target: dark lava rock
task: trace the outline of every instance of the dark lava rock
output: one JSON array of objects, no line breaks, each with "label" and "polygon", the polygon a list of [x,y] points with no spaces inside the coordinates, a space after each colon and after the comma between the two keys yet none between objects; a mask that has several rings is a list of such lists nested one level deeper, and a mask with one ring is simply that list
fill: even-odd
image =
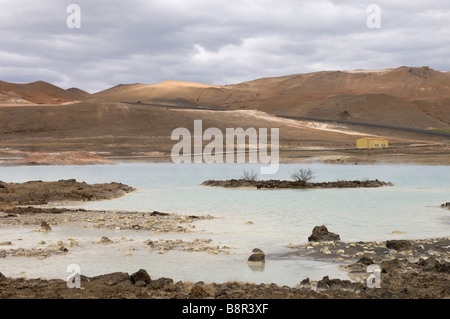
[{"label": "dark lava rock", "polygon": [[334,233],[328,231],[327,227],[323,225],[321,226],[315,226],[312,232],[312,235],[308,237],[308,241],[311,242],[332,241],[338,241],[340,240],[340,236]]},{"label": "dark lava rock", "polygon": [[382,273],[390,273],[402,267],[402,265],[403,265],[401,261],[397,259],[393,259],[388,261],[383,261],[380,266],[382,271]]},{"label": "dark lava rock", "polygon": [[204,287],[204,283],[200,281],[200,282],[195,283],[190,292],[190,296],[191,295],[194,297],[203,297],[207,295],[207,293]]},{"label": "dark lava rock", "polygon": [[167,216],[170,214],[166,213],[162,213],[157,211],[155,211],[151,213],[150,216]]},{"label": "dark lava rock", "polygon": [[329,276],[324,276],[323,279],[318,282],[317,287],[319,289],[327,289],[325,290],[332,289],[336,289],[351,288],[352,286],[351,281],[347,280],[335,279],[329,279]]},{"label": "dark lava rock", "polygon": [[264,263],[265,261],[265,254],[261,249],[255,248],[254,250],[253,248],[252,255],[248,258],[248,262],[255,262]]},{"label": "dark lava rock", "polygon": [[157,290],[167,287],[169,287],[173,285],[173,279],[169,278],[160,278],[150,282],[147,286],[147,288]]},{"label": "dark lava rock", "polygon": [[310,285],[311,283],[310,284],[310,279],[308,278],[305,279],[300,282],[300,285]]},{"label": "dark lava rock", "polygon": [[52,230],[49,224],[45,221],[44,220],[41,224],[40,228],[43,230],[47,231],[51,231]]},{"label": "dark lava rock", "polygon": [[418,262],[418,265],[422,267],[423,271],[433,271],[446,273],[450,273],[450,263],[446,262],[441,262],[437,261],[434,257],[430,257],[426,259],[421,258]]},{"label": "dark lava rock", "polygon": [[132,274],[130,277],[132,281],[135,284],[140,281],[146,282],[144,283],[147,284],[151,282],[151,278],[145,269],[141,269],[140,270]]},{"label": "dark lava rock", "polygon": [[7,280],[7,279],[1,272],[0,275],[0,282]]},{"label": "dark lava rock", "polygon": [[412,249],[412,245],[410,241],[404,240],[388,240],[386,243],[386,247],[390,249],[393,249],[399,251],[411,250]]},{"label": "dark lava rock", "polygon": [[365,256],[362,257],[362,258],[357,261],[357,263],[362,264],[368,266],[375,263],[374,262],[372,259],[371,259]]},{"label": "dark lava rock", "polygon": [[418,264],[424,268],[421,268],[425,271],[431,271],[435,269],[437,261],[432,257],[430,257],[426,259],[421,258],[418,263]]},{"label": "dark lava rock", "polygon": [[60,246],[59,251],[64,252],[68,252],[68,249],[65,247],[61,247]]},{"label": "dark lava rock", "polygon": [[441,204],[442,209],[443,208],[447,208],[450,209],[450,202],[446,202],[448,203]]},{"label": "dark lava rock", "polygon": [[119,284],[119,283],[128,282],[132,283],[130,277],[128,273],[116,272],[112,273],[98,276],[90,278],[91,282],[98,282],[109,286],[113,286]]},{"label": "dark lava rock", "polygon": [[329,281],[329,277],[328,276],[324,276],[322,280],[318,281],[317,285],[317,289],[321,289],[326,290],[332,289],[331,288],[328,284],[327,282]]}]

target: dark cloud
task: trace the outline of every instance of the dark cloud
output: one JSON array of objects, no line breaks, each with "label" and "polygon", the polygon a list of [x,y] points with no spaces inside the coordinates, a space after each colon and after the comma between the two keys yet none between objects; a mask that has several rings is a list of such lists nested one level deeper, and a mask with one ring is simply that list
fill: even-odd
[{"label": "dark cloud", "polygon": [[180,80],[219,84],[228,84],[264,77],[325,70],[397,67],[403,65],[428,66],[441,70],[450,70],[450,42],[446,40],[450,34],[450,3],[434,0],[426,1],[376,1],[381,9],[381,29],[368,29],[366,23],[369,13],[365,11],[371,2],[343,1],[253,0],[164,0],[99,1],[73,0],[81,9],[81,29],[69,29],[66,25],[68,3],[56,0],[31,1],[2,0],[0,4],[0,79],[13,82],[48,81],[65,88],[76,86],[91,92],[108,88],[119,83],[154,83],[166,80]]}]

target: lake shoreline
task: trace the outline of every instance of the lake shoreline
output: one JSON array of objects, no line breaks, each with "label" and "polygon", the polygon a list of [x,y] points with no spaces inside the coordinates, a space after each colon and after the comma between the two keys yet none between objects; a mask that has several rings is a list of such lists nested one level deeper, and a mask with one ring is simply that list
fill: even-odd
[{"label": "lake shoreline", "polygon": [[[93,277],[82,277],[81,284],[84,289],[68,289],[66,281],[59,279],[8,278],[0,274],[0,298],[30,298],[34,299],[53,298],[109,298],[142,299],[146,298],[213,299],[259,299],[263,298],[292,299],[324,298],[347,299],[373,298],[380,299],[402,298],[411,299],[433,298],[437,299],[450,298],[450,237],[443,237],[418,240],[389,240],[378,242],[343,242],[339,240],[312,242],[305,244],[291,244],[282,252],[266,251],[266,263],[276,263],[277,260],[303,258],[333,263],[348,274],[353,281],[330,278],[326,276],[316,281],[305,278],[294,279],[291,286],[232,281],[223,283],[186,282],[165,278],[152,279],[136,267],[139,275],[121,272],[109,273]],[[184,215],[156,211],[138,212],[105,210],[101,211],[78,209],[40,207],[27,205],[49,203],[46,192],[38,193],[30,197],[30,188],[40,189],[47,185],[63,191],[55,199],[94,201],[119,197],[134,189],[119,183],[104,184],[88,196],[81,189],[90,189],[88,184],[79,183],[74,180],[63,180],[56,182],[1,183],[3,191],[12,190],[6,200],[9,206],[0,209],[0,225],[16,227],[35,227],[35,231],[44,233],[49,232],[57,225],[76,223],[91,228],[116,230],[119,237],[121,231],[130,230],[154,233],[173,233],[196,232],[195,221],[214,219],[214,216]],[[2,238],[0,245],[0,259],[22,257],[41,259],[61,255],[70,255],[73,247],[79,247],[76,238],[70,238],[70,233],[56,243],[40,243],[32,248],[26,248],[13,238]],[[194,253],[217,255],[228,255],[232,247],[220,246],[206,238],[188,241],[164,240],[149,240],[144,243],[131,240],[129,245],[145,245],[150,254],[173,250]],[[380,269],[380,288],[369,288],[366,280],[369,275],[367,271],[369,265],[378,265]],[[104,245],[112,245],[114,241],[105,237],[92,244],[100,249]],[[14,195],[13,189],[20,189],[18,196]],[[128,241],[133,238],[125,238],[121,241]]]},{"label": "lake shoreline", "polygon": [[[65,280],[57,279],[6,278],[0,274],[0,298],[23,298],[42,299],[50,298],[85,299],[94,298],[157,299],[161,298],[196,299],[273,299],[306,299],[315,298],[351,299],[434,298],[450,298],[450,237],[411,240],[393,240],[366,242],[343,242],[339,240],[313,241],[303,244],[290,244],[284,252],[266,252],[265,263],[275,263],[279,260],[302,258],[317,260],[336,264],[339,269],[348,273],[350,280],[335,279],[325,276],[320,280],[301,278],[287,286],[236,281],[215,283],[174,281],[170,278],[161,278],[141,280],[135,280],[132,274],[122,272],[108,273],[99,276],[89,277],[82,276],[81,283],[82,289],[69,289]],[[215,218],[211,216],[188,216],[158,212],[91,211],[82,209],[19,207],[0,218],[0,225],[19,226],[35,226],[37,231],[51,231],[51,227],[66,223],[78,223],[89,228],[116,229],[120,237],[120,230],[130,230],[168,233],[195,232],[195,221]],[[73,246],[79,246],[75,238],[61,238],[58,244],[44,245],[38,249],[8,248],[8,242],[1,242],[0,258],[12,258],[23,256],[38,260],[58,255],[69,255]],[[218,248],[208,239],[189,242],[167,240],[166,242],[150,241],[145,243],[150,254],[160,251],[180,250],[191,253],[228,254],[227,247]],[[368,269],[369,265],[378,265],[380,269],[380,288],[371,288],[367,286]],[[108,238],[99,238],[98,246],[109,245],[114,242]],[[143,244],[130,238],[121,238],[129,242],[130,246]],[[44,218],[50,229],[40,230]],[[253,267],[259,267],[257,262]]]},{"label": "lake shoreline", "polygon": [[[450,237],[410,241],[365,242],[323,242],[311,243],[293,248],[291,253],[285,254],[281,257],[301,255],[305,258],[326,259],[347,256],[345,261],[341,260],[341,269],[348,272],[353,281],[330,278],[326,275],[320,280],[315,281],[304,278],[289,286],[232,281],[221,283],[190,282],[178,281],[165,277],[152,279],[145,269],[136,269],[136,273],[114,272],[92,277],[81,276],[81,289],[68,289],[66,281],[59,279],[44,279],[8,278],[0,273],[0,298],[39,299],[57,298],[70,299],[108,298],[141,299],[279,299],[311,299],[322,298],[345,299],[421,299],[425,298],[442,299],[450,297],[450,263],[447,261],[449,257]],[[369,287],[367,279],[370,274],[366,271],[371,264],[379,267],[379,287]],[[277,263],[272,255],[265,263]],[[338,251],[343,247],[348,247],[346,253]]]}]

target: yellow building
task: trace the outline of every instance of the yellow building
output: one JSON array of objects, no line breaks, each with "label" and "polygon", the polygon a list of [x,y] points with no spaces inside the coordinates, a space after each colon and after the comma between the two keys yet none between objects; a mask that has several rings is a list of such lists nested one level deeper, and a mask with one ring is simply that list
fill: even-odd
[{"label": "yellow building", "polygon": [[361,138],[356,140],[356,148],[387,148],[388,146],[388,140],[383,138]]}]

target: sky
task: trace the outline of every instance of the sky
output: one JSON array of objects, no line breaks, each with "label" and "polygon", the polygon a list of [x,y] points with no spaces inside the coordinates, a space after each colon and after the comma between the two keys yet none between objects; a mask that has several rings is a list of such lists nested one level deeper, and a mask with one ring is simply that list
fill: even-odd
[{"label": "sky", "polygon": [[[27,83],[40,80],[65,88],[77,87],[92,93],[120,84],[140,83],[151,84],[168,80],[197,82],[220,85],[231,84],[262,78],[320,71],[393,68],[403,66],[428,66],[436,70],[450,71],[450,1],[424,0],[371,0],[367,1],[339,0],[131,0],[124,1],[108,0],[68,0],[0,0],[0,80],[17,83]],[[71,4],[77,5],[75,10]]]}]

